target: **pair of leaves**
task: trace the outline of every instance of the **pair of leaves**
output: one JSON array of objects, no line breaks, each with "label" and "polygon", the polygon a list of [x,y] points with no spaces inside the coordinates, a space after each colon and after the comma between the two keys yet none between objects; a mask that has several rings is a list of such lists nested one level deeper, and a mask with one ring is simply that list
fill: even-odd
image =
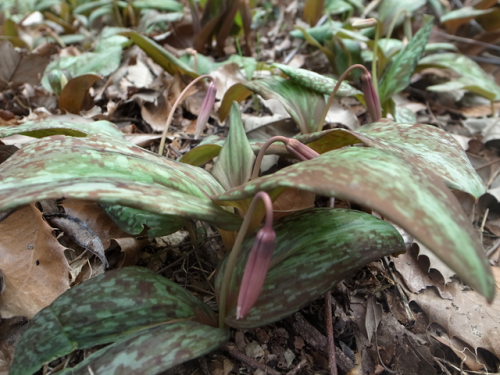
[{"label": "pair of leaves", "polygon": [[116,371],[137,374],[149,373],[155,374],[214,349],[229,338],[229,332],[215,328],[217,319],[211,309],[183,288],[163,277],[143,268],[130,267],[111,271],[93,278],[64,293],[49,306],[36,315],[19,342],[10,371],[10,375],[31,375],[45,363],[68,354],[76,349],[83,349],[106,343],[117,342],[97,352],[75,368],[64,372],[68,374],[88,373],[88,365],[96,373]]},{"label": "pair of leaves", "polygon": [[272,175],[263,177],[228,191],[212,199],[220,204],[236,206],[246,204],[246,200],[260,191],[267,191],[273,196],[277,195],[285,188],[294,188],[312,192],[323,196],[340,198],[371,208],[400,226],[430,249],[467,283],[491,300],[495,292],[494,284],[489,265],[476,233],[455,197],[445,186],[440,178],[427,168],[417,168],[395,153],[374,148],[352,147],[328,152],[314,159],[287,167]]}]

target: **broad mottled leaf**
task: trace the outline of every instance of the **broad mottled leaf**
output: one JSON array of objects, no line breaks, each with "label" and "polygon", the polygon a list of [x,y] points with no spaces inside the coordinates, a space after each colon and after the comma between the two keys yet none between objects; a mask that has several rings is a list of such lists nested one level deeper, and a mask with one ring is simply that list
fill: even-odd
[{"label": "broad mottled leaf", "polygon": [[0,212],[39,200],[49,199],[70,198],[96,201],[112,205],[119,205],[149,212],[158,215],[169,216],[172,221],[180,218],[206,221],[215,226],[228,231],[238,230],[241,225],[242,219],[237,215],[231,213],[210,201],[152,183],[143,183],[117,177],[82,177],[66,179],[62,181],[29,183],[25,184],[20,183],[16,186],[0,189]]},{"label": "broad mottled leaf", "polygon": [[397,14],[399,14],[396,22],[396,26],[400,25],[404,19],[404,14],[399,12],[402,10],[406,10],[411,14],[426,4],[426,0],[384,0],[381,4],[378,10],[379,14],[378,20],[383,23],[383,35],[387,32],[390,26]]},{"label": "broad mottled leaf", "polygon": [[19,134],[37,138],[41,138],[54,135],[64,135],[76,137],[84,137],[89,134],[101,134],[121,139],[123,139],[123,133],[117,129],[115,125],[105,120],[85,123],[77,123],[55,119],[45,119],[43,120],[28,121],[22,124],[16,126],[2,127],[0,129],[0,138],[7,137],[15,134]]},{"label": "broad mottled leaf", "polygon": [[192,78],[200,76],[188,66],[169,52],[152,40],[133,31],[130,35],[131,40],[141,48],[150,57],[167,72],[173,75],[177,74],[186,75]]},{"label": "broad mottled leaf", "polygon": [[[320,123],[326,103],[323,95],[306,87],[297,84],[291,81],[275,76],[269,78],[235,85],[240,95],[234,95],[234,91],[227,91],[222,101],[219,113],[221,120],[225,118],[226,113],[222,108],[228,109],[229,102],[235,100],[239,102],[248,96],[249,90],[260,95],[267,100],[272,98],[278,100],[285,108],[300,129],[302,133],[310,133],[316,131]],[[246,92],[242,87],[247,89]]]},{"label": "broad mottled leaf", "polygon": [[470,85],[475,83],[482,91],[490,93],[495,100],[500,100],[500,87],[496,84],[494,79],[483,70],[476,62],[464,55],[453,53],[442,53],[427,56],[421,59],[418,64],[418,68],[419,70],[431,67],[435,67],[451,69],[467,80],[463,81],[458,81],[461,83],[460,88],[465,84]]},{"label": "broad mottled leaf", "polygon": [[329,152],[311,160],[299,163],[283,169],[272,175],[257,179],[212,198],[216,202],[228,205],[238,205],[237,201],[254,196],[259,191],[271,191],[291,187],[312,192],[329,197],[336,197],[357,203],[371,208],[400,226],[432,251],[467,283],[490,300],[494,297],[495,289],[489,264],[477,235],[457,200],[434,173],[415,167],[394,153],[373,148],[352,147]]},{"label": "broad mottled leaf", "polygon": [[216,327],[215,316],[211,309],[183,288],[162,276],[143,268],[135,267],[127,267],[97,276],[75,287],[61,295],[48,307],[44,309],[33,318],[28,329],[22,336],[18,344],[10,371],[11,375],[30,375],[41,367],[44,363],[69,353],[77,348],[82,349],[119,340],[133,333],[157,324],[178,320],[193,320]]},{"label": "broad mottled leaf", "polygon": [[218,158],[212,170],[212,174],[226,190],[240,185],[248,181],[250,177],[255,157],[246,135],[241,116],[240,110],[237,102],[233,102],[229,119],[230,126],[228,135],[223,147],[220,151]]},{"label": "broad mottled leaf", "polygon": [[[289,76],[291,80],[301,85],[323,94],[330,95],[338,81],[332,78],[326,77],[306,69],[294,68],[287,65],[274,63],[273,66],[279,69],[288,76]],[[342,82],[335,96],[343,97],[348,96],[363,96],[362,92],[352,87],[346,82]]]},{"label": "broad mottled leaf", "polygon": [[[51,62],[45,70],[42,80],[42,84],[47,91],[53,92],[53,86],[60,85],[60,79],[61,75],[57,75],[58,72],[65,75],[68,80],[86,74],[94,74],[102,76],[106,76],[117,70],[120,64],[122,50],[121,46],[115,46],[99,53],[91,52],[86,52],[76,56],[70,56],[62,57],[58,60]],[[57,76],[56,81],[49,82],[49,75],[53,77]]]},{"label": "broad mottled leaf", "polygon": [[415,35],[413,38],[393,60],[391,64],[385,71],[381,79],[381,83],[379,86],[379,96],[382,103],[394,95],[406,88],[410,82],[411,77],[428,41],[432,27],[433,21],[433,17],[429,16],[424,16],[424,23],[420,30]]},{"label": "broad mottled leaf", "polygon": [[62,371],[60,375],[88,375],[90,367],[95,374],[113,374],[118,373],[132,375],[156,375],[187,361],[194,359],[217,349],[230,339],[229,330],[210,327],[196,322],[186,321],[176,323],[160,325],[138,332],[107,347],[97,352],[73,368]]},{"label": "broad mottled leaf", "polygon": [[434,126],[423,124],[398,123],[387,120],[361,127],[357,132],[345,129],[334,129],[306,135],[301,135],[296,138],[321,154],[336,149],[361,142],[369,146],[394,152],[402,157],[414,166],[425,170],[429,169],[440,177],[444,179],[446,185],[450,188],[467,192],[477,199],[486,192],[484,184],[475,171],[463,149],[455,139],[446,132]]},{"label": "broad mottled leaf", "polygon": [[102,204],[101,206],[103,207],[108,215],[117,225],[122,230],[130,234],[137,235],[141,234],[148,237],[161,237],[175,232],[181,229],[185,224],[185,220],[181,218],[173,216],[156,214],[146,211],[118,205],[108,205]]},{"label": "broad mottled leaf", "polygon": [[430,125],[420,124],[406,124],[387,121],[370,124],[360,128],[357,134],[362,136],[361,140],[367,145],[381,149],[392,151],[402,156],[416,167],[430,170],[443,179],[449,188],[463,191],[469,193],[477,199],[486,192],[486,188],[482,180],[475,171],[463,149],[453,136],[439,128]]},{"label": "broad mottled leaf", "polygon": [[479,16],[491,13],[494,9],[476,9],[473,7],[467,6],[469,7],[463,7],[459,9],[454,10],[447,13],[440,18],[440,22],[444,24],[448,31],[450,33],[454,34],[461,25],[467,23],[473,19]]},{"label": "broad mottled leaf", "polygon": [[[234,271],[228,301],[229,313],[225,323],[237,328],[253,328],[279,320],[291,314],[320,296],[358,268],[381,257],[405,249],[404,241],[395,228],[391,225],[366,213],[341,209],[316,208],[295,213],[275,222],[276,244],[271,263],[262,291],[256,303],[244,319],[235,320],[235,310],[241,281],[248,257],[254,241],[253,235],[243,243]],[[220,287],[226,263],[224,261],[216,279],[216,288]]]}]

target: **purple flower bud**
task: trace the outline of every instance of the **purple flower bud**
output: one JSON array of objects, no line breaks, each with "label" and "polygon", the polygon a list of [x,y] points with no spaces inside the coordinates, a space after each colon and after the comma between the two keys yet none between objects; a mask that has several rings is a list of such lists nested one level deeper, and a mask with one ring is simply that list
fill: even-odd
[{"label": "purple flower bud", "polygon": [[239,293],[236,317],[238,319],[245,317],[257,300],[263,286],[275,246],[275,240],[276,236],[272,227],[266,226],[258,231],[257,235],[248,259],[242,280]]},{"label": "purple flower bud", "polygon": [[198,116],[196,128],[195,133],[195,140],[199,137],[203,131],[208,120],[212,109],[214,105],[215,101],[216,92],[217,92],[216,86],[214,81],[212,81],[209,86]]},{"label": "purple flower bud", "polygon": [[295,139],[289,139],[285,144],[287,151],[293,154],[297,157],[302,161],[310,160],[321,155],[312,149],[299,141]]},{"label": "purple flower bud", "polygon": [[380,100],[378,94],[374,88],[371,74],[367,73],[364,73],[361,78],[362,84],[362,91],[363,91],[367,109],[371,117],[373,122],[375,122],[381,119],[382,115]]}]

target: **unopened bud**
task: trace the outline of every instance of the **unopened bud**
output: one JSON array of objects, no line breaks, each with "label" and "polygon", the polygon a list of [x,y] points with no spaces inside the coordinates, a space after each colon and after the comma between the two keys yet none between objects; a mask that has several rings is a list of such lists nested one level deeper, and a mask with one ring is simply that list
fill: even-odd
[{"label": "unopened bud", "polygon": [[195,139],[199,137],[203,131],[208,120],[212,109],[214,105],[217,89],[214,81],[212,81],[209,86],[198,116],[196,128],[195,133]]},{"label": "unopened bud", "polygon": [[360,20],[353,23],[352,26],[353,28],[358,29],[364,29],[376,26],[377,22],[378,21],[374,18],[370,18],[368,19]]},{"label": "unopened bud", "polygon": [[382,113],[380,101],[379,96],[374,87],[371,74],[367,73],[364,73],[361,78],[362,84],[362,91],[363,91],[367,109],[371,117],[373,122],[377,121],[382,117]]},{"label": "unopened bud", "polygon": [[249,311],[255,304],[259,296],[264,283],[275,246],[275,241],[276,235],[272,228],[265,227],[258,231],[257,235],[249,256],[243,276],[239,293],[236,317],[238,319],[245,317]]},{"label": "unopened bud", "polygon": [[302,161],[310,160],[321,155],[306,145],[295,139],[291,139],[285,144],[286,150],[294,155]]}]

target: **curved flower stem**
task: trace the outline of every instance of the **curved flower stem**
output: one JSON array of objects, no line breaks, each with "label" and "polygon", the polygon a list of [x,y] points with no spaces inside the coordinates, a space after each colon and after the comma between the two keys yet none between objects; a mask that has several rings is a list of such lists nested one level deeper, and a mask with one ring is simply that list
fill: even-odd
[{"label": "curved flower stem", "polygon": [[376,92],[378,93],[378,80],[377,73],[378,51],[378,41],[379,43],[381,24],[377,21],[375,25],[375,35],[373,52],[372,67],[372,78],[373,86]]},{"label": "curved flower stem", "polygon": [[209,75],[203,75],[196,78],[189,84],[186,87],[181,93],[174,103],[166,121],[166,124],[162,134],[158,154],[163,155],[165,145],[166,137],[168,130],[173,118],[176,109],[180,102],[186,98],[188,90],[195,84],[199,81],[206,78],[211,79],[213,82],[213,77]]},{"label": "curved flower stem", "polygon": [[262,162],[264,156],[266,151],[272,143],[280,141],[286,145],[289,140],[290,139],[282,136],[275,136],[268,139],[261,148],[258,153],[250,179],[253,180],[257,179],[259,174],[260,169]]},{"label": "curved flower stem", "polygon": [[409,13],[406,9],[402,8],[403,9],[399,9],[393,18],[386,35],[386,38],[388,41],[391,37],[397,22],[398,18],[403,14],[407,17],[406,15]]},{"label": "curved flower stem", "polygon": [[366,67],[361,64],[357,64],[350,66],[339,78],[337,83],[332,92],[330,95],[320,122],[317,131],[321,131],[322,128],[326,120],[326,119],[329,109],[333,103],[336,94],[342,82],[353,69],[358,68],[362,69],[366,72],[365,73],[369,74],[369,72],[366,68]]},{"label": "curved flower stem", "polygon": [[266,216],[265,227],[272,227],[273,215],[272,216],[273,208],[271,199],[267,193],[261,191],[256,194],[249,207],[237,236],[225,268],[223,279],[221,286],[219,309],[219,327],[224,328],[224,320],[226,316],[226,308],[227,298],[229,291],[229,286],[233,273],[236,261],[244,238],[246,234],[251,221],[252,216],[259,200],[262,200],[266,208]]}]

